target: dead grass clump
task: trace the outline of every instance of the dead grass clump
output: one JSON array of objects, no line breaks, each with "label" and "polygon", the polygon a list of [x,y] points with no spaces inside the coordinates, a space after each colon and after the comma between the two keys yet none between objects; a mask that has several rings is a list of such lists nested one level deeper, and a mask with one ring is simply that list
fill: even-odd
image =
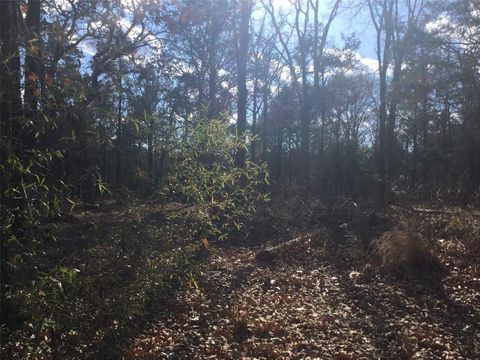
[{"label": "dead grass clump", "polygon": [[373,241],[375,252],[379,257],[381,261],[381,270],[387,273],[398,275],[410,273],[420,277],[427,275],[439,275],[443,273],[441,264],[434,252],[431,244],[410,226],[401,224],[394,229],[386,232],[378,239]]}]

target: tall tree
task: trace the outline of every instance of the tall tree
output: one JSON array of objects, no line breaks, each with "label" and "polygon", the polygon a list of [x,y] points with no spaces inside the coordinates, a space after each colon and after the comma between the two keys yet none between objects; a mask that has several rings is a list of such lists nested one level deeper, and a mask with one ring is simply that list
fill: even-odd
[{"label": "tall tree", "polygon": [[367,2],[371,19],[376,31],[376,48],[377,62],[379,77],[379,94],[378,117],[379,117],[377,147],[377,170],[379,178],[379,197],[381,202],[385,201],[387,187],[386,180],[386,143],[387,99],[387,73],[391,58],[393,30],[392,18],[394,10],[395,0],[368,0]]},{"label": "tall tree", "polygon": [[11,233],[9,229],[14,226],[15,216],[12,212],[20,205],[13,195],[12,187],[15,181],[12,166],[12,157],[15,153],[15,148],[20,132],[21,111],[20,82],[19,24],[20,19],[18,2],[14,0],[0,1],[0,161],[1,165],[0,170],[1,181],[0,186],[0,294],[1,324],[9,327],[11,315],[8,300],[8,295],[11,281],[9,263],[10,258],[9,245]]},{"label": "tall tree", "polygon": [[[247,88],[246,84],[247,76],[247,66],[249,47],[249,26],[252,9],[252,0],[242,0],[240,3],[240,22],[237,51],[237,84],[238,90],[237,113],[237,133],[240,138],[245,140],[246,136],[247,122]],[[245,167],[245,148],[241,148],[237,150],[236,161],[236,165],[240,167]]]},{"label": "tall tree", "polygon": [[36,115],[38,105],[38,101],[41,92],[40,83],[44,81],[42,67],[42,37],[40,32],[41,6],[41,0],[29,0],[27,7],[28,7],[26,17],[26,32],[27,36],[26,40],[25,71],[25,86],[24,99],[25,113],[27,117],[32,117]]}]

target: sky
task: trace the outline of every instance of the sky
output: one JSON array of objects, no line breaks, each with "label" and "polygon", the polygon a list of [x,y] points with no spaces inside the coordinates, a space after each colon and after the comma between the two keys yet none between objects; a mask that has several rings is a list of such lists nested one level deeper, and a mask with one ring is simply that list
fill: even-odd
[{"label": "sky", "polygon": [[[361,43],[358,52],[360,62],[364,65],[371,71],[376,71],[377,67],[376,53],[375,48],[376,35],[370,20],[370,16],[366,8],[359,10],[344,9],[352,0],[343,0],[341,11],[335,19],[331,26],[328,39],[329,44],[342,45],[342,34],[349,35],[354,33]],[[273,0],[274,8],[282,10],[293,9],[293,0]],[[332,6],[333,0],[320,0],[321,12],[326,19]]]},{"label": "sky", "polygon": [[[364,8],[362,11],[344,10],[337,16],[331,26],[327,46],[335,44],[341,46],[342,42],[342,34],[348,35],[355,33],[361,42],[358,52],[358,58],[363,65],[370,71],[374,72],[377,68],[377,63],[375,51],[375,33],[369,21],[369,14]],[[274,7],[279,10],[287,11],[289,9],[293,10],[293,0],[273,0]],[[86,64],[95,52],[94,44],[88,42],[82,42],[80,46],[86,58]],[[327,18],[332,5],[332,0],[320,0],[319,2],[322,7],[320,12],[324,19]],[[125,18],[121,20],[123,29],[129,28],[130,22]],[[261,1],[257,1],[258,8],[261,8]],[[66,0],[56,0],[63,4]],[[127,3],[132,0],[121,0]],[[347,3],[350,0],[344,0],[343,4]]]}]

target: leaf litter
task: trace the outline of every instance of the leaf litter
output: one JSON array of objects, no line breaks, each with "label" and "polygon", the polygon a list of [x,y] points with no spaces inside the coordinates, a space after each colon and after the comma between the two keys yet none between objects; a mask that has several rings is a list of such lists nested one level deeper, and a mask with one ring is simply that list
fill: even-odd
[{"label": "leaf litter", "polygon": [[370,250],[363,247],[354,234],[346,232],[345,240],[332,251],[327,245],[319,246],[312,233],[303,233],[299,240],[276,248],[274,258],[265,262],[258,261],[256,254],[272,246],[236,247],[223,247],[215,251],[208,262],[203,264],[196,275],[198,287],[186,285],[175,294],[171,307],[156,316],[146,331],[134,338],[124,354],[125,359],[410,359],[477,359],[480,353],[480,277],[478,252],[475,247],[463,245],[478,236],[478,212],[455,209],[421,212],[391,207],[388,215],[396,217],[415,217],[421,232],[428,232],[438,247],[439,257],[447,273],[434,287],[409,276],[392,278],[379,270],[371,259]]}]

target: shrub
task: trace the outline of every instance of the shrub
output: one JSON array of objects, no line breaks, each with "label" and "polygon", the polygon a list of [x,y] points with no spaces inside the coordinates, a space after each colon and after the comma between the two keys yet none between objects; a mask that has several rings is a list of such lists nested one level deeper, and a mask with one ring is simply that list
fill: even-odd
[{"label": "shrub", "polygon": [[406,224],[401,224],[392,230],[386,232],[378,239],[373,241],[374,250],[381,260],[381,268],[384,272],[398,275],[403,273],[416,271],[417,276],[431,275],[435,274],[437,275],[442,273],[440,262],[432,250],[431,244],[417,232],[415,232],[413,226]]},{"label": "shrub", "polygon": [[260,185],[268,182],[266,166],[247,161],[244,167],[236,167],[235,162],[235,152],[241,148],[248,148],[245,142],[231,134],[225,121],[219,120],[200,120],[189,139],[182,144],[179,153],[179,160],[168,183],[169,190],[179,201],[192,205],[203,228],[203,235],[225,240],[234,231],[245,230],[246,220],[250,218],[255,211],[258,202],[267,198],[260,192]]}]

